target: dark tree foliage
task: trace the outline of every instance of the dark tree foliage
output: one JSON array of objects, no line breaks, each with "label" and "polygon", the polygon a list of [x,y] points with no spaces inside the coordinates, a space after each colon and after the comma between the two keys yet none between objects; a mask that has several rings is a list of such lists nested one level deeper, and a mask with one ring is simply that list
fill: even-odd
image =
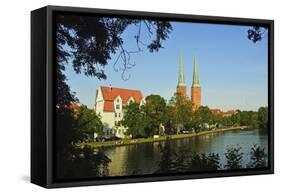
[{"label": "dark tree foliage", "polygon": [[110,163],[110,159],[106,157],[103,152],[98,151],[94,151],[92,148],[86,147],[81,148],[75,145],[79,142],[83,141],[90,136],[94,134],[94,132],[98,133],[101,129],[101,121],[95,114],[92,110],[87,109],[87,107],[82,105],[78,109],[74,110],[66,107],[58,108],[56,114],[56,172],[57,178],[61,179],[72,178],[84,178],[100,176],[106,176],[108,163]]},{"label": "dark tree foliage", "polygon": [[265,148],[259,147],[261,146],[254,145],[251,149],[250,156],[251,154],[251,159],[247,166],[250,168],[262,168],[267,166],[267,154],[265,152]]},{"label": "dark tree foliage", "polygon": [[[123,46],[124,41],[122,35],[128,26],[133,25],[137,27],[139,32],[135,35],[136,43],[138,48],[137,52],[141,51],[140,43],[151,52],[157,52],[162,46],[163,41],[167,39],[172,27],[170,23],[166,21],[142,20],[138,19],[114,18],[87,16],[67,15],[59,15],[56,19],[56,48],[57,82],[58,89],[57,98],[57,105],[65,105],[76,100],[71,92],[69,87],[66,83],[66,78],[63,73],[65,66],[68,62],[71,62],[74,70],[78,74],[82,73],[87,76],[91,77],[93,76],[99,79],[106,79],[106,74],[104,71],[104,66],[108,65],[108,62],[111,58],[111,54],[117,53],[118,57],[116,61],[122,60],[123,64],[122,72],[122,76],[124,79],[124,73],[135,65],[131,63],[130,58],[131,51],[127,51]],[[145,26],[148,33],[151,38],[151,43],[144,44],[141,40],[141,26]]]},{"label": "dark tree foliage", "polygon": [[220,168],[220,159],[219,154],[212,153],[206,154],[197,154],[193,153],[193,155],[189,150],[185,148],[181,148],[178,152],[174,152],[172,148],[173,144],[171,144],[171,140],[168,139],[164,144],[160,144],[160,161],[158,165],[159,169],[154,173],[170,173],[189,172],[208,171],[212,171],[219,170]]},{"label": "dark tree foliage", "polygon": [[259,26],[254,26],[248,30],[248,39],[252,41],[254,43],[256,43],[262,40],[262,39],[267,32],[267,29]]},{"label": "dark tree foliage", "polygon": [[175,153],[175,157],[176,169],[177,172],[185,172],[189,170],[190,170],[190,162],[191,154],[190,150],[186,148],[181,148],[183,149],[180,149],[178,153]]},{"label": "dark tree foliage", "polygon": [[168,140],[163,144],[159,144],[160,152],[160,160],[158,165],[159,169],[154,173],[172,173],[177,171],[175,168],[177,167],[177,163],[174,160],[175,154],[171,148],[171,144],[170,140]]},{"label": "dark tree foliage", "polygon": [[73,115],[74,113],[72,109],[65,108],[61,108],[57,110],[56,115],[56,151],[62,155],[67,155],[69,152],[69,150],[72,150],[72,144],[77,138],[77,133],[75,129],[74,128],[75,121]]},{"label": "dark tree foliage", "polygon": [[[80,107],[77,112],[68,108],[72,102],[79,102],[73,93],[67,83],[67,78],[64,73],[66,65],[71,64],[74,71],[78,74],[82,73],[86,76],[101,79],[106,79],[106,74],[103,69],[108,63],[112,54],[117,54],[118,57],[114,65],[119,61],[122,63],[122,77],[124,80],[124,73],[135,65],[130,62],[131,51],[127,51],[123,46],[124,41],[122,35],[126,28],[132,25],[137,27],[138,32],[135,36],[137,48],[137,52],[141,51],[140,44],[151,52],[157,52],[162,47],[162,42],[167,39],[172,27],[169,22],[163,21],[111,18],[87,16],[65,15],[58,15],[56,18],[56,107],[56,116],[57,122],[56,131],[57,139],[56,143],[57,151],[57,175],[60,177],[71,177],[102,176],[107,173],[102,171],[110,161],[103,153],[96,153],[90,148],[82,148],[76,147],[77,143],[84,141],[87,137],[92,136],[94,132],[101,133],[101,123],[95,114],[90,110],[85,107]],[[141,25],[146,26],[146,30],[151,38],[151,43],[144,44],[141,39]]]},{"label": "dark tree foliage", "polygon": [[243,149],[240,147],[228,147],[227,149],[227,153],[226,151],[225,156],[227,160],[227,162],[225,166],[226,169],[241,169],[242,167],[242,165],[243,153],[241,153],[241,149]]},{"label": "dark tree foliage", "polygon": [[173,144],[170,142],[173,141],[169,139],[164,143],[160,145],[160,160],[158,164],[158,170],[154,173],[175,173],[188,172],[211,171],[215,171],[228,169],[228,170],[248,168],[262,168],[267,166],[268,158],[264,148],[262,148],[259,146],[255,145],[251,148],[250,153],[251,157],[249,163],[245,166],[242,165],[243,161],[243,157],[244,153],[241,152],[241,147],[228,147],[225,154],[227,162],[224,166],[218,153],[210,153],[206,154],[194,153],[190,152],[187,148],[181,148],[177,153],[172,149]]},{"label": "dark tree foliage", "polygon": [[108,176],[108,164],[112,161],[101,151],[96,151],[89,147],[85,147],[81,149],[76,149],[72,148],[71,155],[69,154],[64,156],[60,155],[58,155],[57,160],[57,178],[66,179],[88,178]]},{"label": "dark tree foliage", "polygon": [[197,154],[192,157],[189,164],[189,171],[214,171],[219,169],[220,167],[220,159],[219,154],[211,153],[207,154],[209,155],[203,154]]},{"label": "dark tree foliage", "polygon": [[[57,48],[57,52],[56,59],[57,57],[56,65],[57,69],[56,70],[56,108],[64,109],[65,107],[70,105],[71,102],[78,102],[78,100],[75,96],[75,93],[71,92],[70,87],[66,84],[67,79],[63,72],[65,69],[65,68],[64,64],[68,57],[69,57],[67,53],[62,50],[60,50]],[[57,45],[57,47],[61,47],[58,45]]]}]

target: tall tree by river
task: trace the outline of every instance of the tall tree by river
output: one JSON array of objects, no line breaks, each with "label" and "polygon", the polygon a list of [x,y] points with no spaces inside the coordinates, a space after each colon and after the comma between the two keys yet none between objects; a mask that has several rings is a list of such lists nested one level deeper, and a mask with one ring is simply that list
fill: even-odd
[{"label": "tall tree by river", "polygon": [[[144,48],[151,52],[158,52],[162,47],[163,42],[168,38],[172,28],[171,24],[167,21],[162,21],[131,19],[109,18],[104,17],[68,15],[58,15],[56,18],[56,108],[56,130],[57,136],[56,140],[57,160],[57,173],[59,178],[71,178],[81,175],[87,176],[88,173],[78,173],[87,171],[92,175],[100,175],[96,168],[101,164],[106,164],[109,160],[104,156],[99,153],[90,153],[87,148],[81,149],[73,145],[84,139],[84,135],[91,135],[93,131],[99,131],[99,122],[95,115],[90,115],[86,108],[79,114],[68,108],[73,102],[79,102],[74,93],[67,83],[67,78],[64,73],[66,65],[71,64],[74,71],[78,74],[82,73],[86,76],[101,79],[106,79],[106,74],[103,69],[111,58],[112,54],[120,53],[115,65],[120,62],[122,69],[122,78],[125,79],[125,72],[135,65],[130,60],[130,55],[134,52],[141,52]],[[134,26],[138,30],[134,36],[138,50],[136,51],[128,51],[123,46],[124,41],[121,36],[129,26]],[[142,43],[141,36],[144,32],[151,38],[149,43],[141,48]],[[87,119],[93,117],[95,128],[89,131],[89,123],[84,122],[83,118]],[[79,138],[74,126],[78,126],[83,130]],[[76,167],[79,166],[84,166],[85,170]]]}]

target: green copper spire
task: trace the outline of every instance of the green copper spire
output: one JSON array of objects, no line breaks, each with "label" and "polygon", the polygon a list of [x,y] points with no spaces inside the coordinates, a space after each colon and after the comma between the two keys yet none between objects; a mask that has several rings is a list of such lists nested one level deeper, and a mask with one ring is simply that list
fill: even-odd
[{"label": "green copper spire", "polygon": [[193,80],[192,87],[200,87],[198,72],[198,62],[196,54],[194,57],[194,65],[193,69],[194,67],[193,72]]},{"label": "green copper spire", "polygon": [[178,82],[178,86],[186,86],[185,82],[184,73],[184,66],[182,54],[180,56],[180,66],[179,73]]}]

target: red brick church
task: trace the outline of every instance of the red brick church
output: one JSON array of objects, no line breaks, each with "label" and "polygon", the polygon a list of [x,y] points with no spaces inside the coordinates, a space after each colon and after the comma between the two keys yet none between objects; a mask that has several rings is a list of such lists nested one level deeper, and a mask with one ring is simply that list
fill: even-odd
[{"label": "red brick church", "polygon": [[[176,93],[178,93],[190,100],[191,100],[194,109],[195,109],[201,106],[201,98],[202,92],[201,87],[199,82],[198,67],[198,60],[196,56],[194,56],[193,67],[193,80],[191,88],[191,98],[188,97],[187,92],[185,80],[184,71],[184,67],[183,58],[181,54],[180,59],[180,67],[179,71],[178,84],[176,89]],[[210,110],[213,114],[220,115],[225,117],[230,116],[237,113],[235,110],[229,110],[225,112],[217,108],[213,108],[215,109],[210,109]]]},{"label": "red brick church", "polygon": [[[198,63],[196,55],[194,58],[193,69],[193,82],[191,88],[191,101],[195,109],[201,106],[201,87],[199,82],[198,67]],[[178,93],[185,97],[189,98],[187,94],[187,92],[184,74],[184,67],[183,58],[181,54],[180,59],[180,67],[178,80],[178,84],[176,89],[176,93]]]}]

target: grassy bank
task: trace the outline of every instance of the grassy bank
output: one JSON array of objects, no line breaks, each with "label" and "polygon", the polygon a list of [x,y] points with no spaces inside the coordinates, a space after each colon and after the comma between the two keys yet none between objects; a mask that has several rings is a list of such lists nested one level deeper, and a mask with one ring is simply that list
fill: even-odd
[{"label": "grassy bank", "polygon": [[164,141],[168,139],[176,139],[187,138],[204,135],[217,133],[219,132],[223,132],[227,131],[236,130],[243,128],[249,128],[246,126],[241,126],[237,127],[233,127],[229,128],[219,129],[208,131],[203,131],[198,133],[192,132],[194,133],[185,134],[181,134],[169,135],[161,136],[158,138],[149,138],[129,139],[125,139],[114,141],[97,142],[85,143],[80,143],[78,146],[80,147],[89,146],[93,148],[108,147],[115,146],[132,145],[130,144],[146,143],[153,142]]}]

